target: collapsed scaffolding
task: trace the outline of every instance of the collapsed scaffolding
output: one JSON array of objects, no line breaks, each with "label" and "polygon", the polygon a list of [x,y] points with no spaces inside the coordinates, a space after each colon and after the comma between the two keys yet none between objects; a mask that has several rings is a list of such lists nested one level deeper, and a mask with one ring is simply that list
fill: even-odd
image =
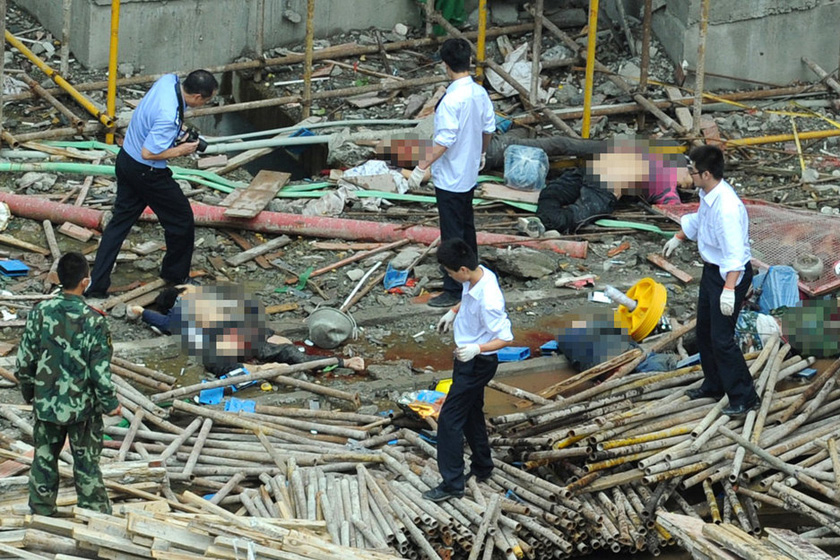
[{"label": "collapsed scaffolding", "polygon": [[[740,420],[719,416],[724,403],[686,400],[683,390],[695,387],[702,374],[695,367],[653,375],[631,375],[639,354],[628,354],[535,395],[508,387],[526,401],[526,411],[491,419],[497,431],[492,443],[502,457],[490,482],[470,484],[470,497],[439,507],[417,497],[435,482],[435,449],[410,430],[392,426],[393,417],[303,411],[300,421],[291,410],[258,408],[252,418],[176,401],[167,410],[155,404],[196,390],[188,387],[174,388],[175,379],[129,363],[115,364],[114,374],[130,427],[111,429],[107,454],[132,472],[117,471],[109,488],[125,505],[123,516],[107,517],[76,510],[72,523],[25,517],[12,504],[24,494],[24,477],[9,481],[2,505],[12,515],[9,527],[25,527],[20,546],[50,551],[37,531],[50,532],[56,553],[72,554],[76,546],[96,549],[100,557],[151,556],[178,558],[197,553],[215,557],[233,557],[243,545],[260,557],[385,558],[400,556],[449,557],[566,557],[601,549],[658,551],[678,534],[687,548],[713,555],[717,543],[728,549],[771,546],[748,537],[762,532],[756,510],[762,503],[801,512],[825,527],[806,536],[831,544],[830,532],[840,535],[835,507],[837,478],[835,362],[810,384],[779,391],[776,384],[811,364],[810,360],[787,356],[789,348],[774,340],[761,354],[750,356],[751,372],[763,389],[763,409]],[[682,140],[698,141],[702,104],[840,90],[840,86],[798,86],[718,96],[703,93],[699,85],[694,96],[652,101],[644,95],[645,72],[637,89],[611,73],[608,78],[635,101],[624,106],[592,107],[590,87],[581,108],[557,111],[540,104],[528,89],[483,55],[482,44],[487,37],[535,31],[534,62],[539,60],[539,38],[544,28],[572,48],[577,57],[563,65],[585,59],[589,86],[594,70],[610,71],[595,60],[594,32],[586,49],[542,16],[542,0],[533,7],[534,23],[463,34],[431,10],[426,17],[454,35],[476,40],[477,59],[516,89],[526,113],[517,123],[547,122],[572,137],[578,134],[564,121],[583,118],[582,136],[588,136],[591,116],[648,111]],[[303,63],[304,90],[301,94],[200,109],[193,116],[211,115],[299,103],[306,118],[313,101],[381,91],[394,91],[443,82],[443,77],[383,81],[379,84],[315,92],[312,87],[313,62],[438,44],[432,37],[396,43],[314,50],[311,22],[314,0],[309,1],[306,53],[212,67],[211,72],[264,71],[277,66]],[[70,127],[14,136],[2,131],[7,146],[55,152],[65,148],[36,142],[79,134],[114,133],[115,115],[111,98],[104,113],[80,93],[105,88],[105,83],[78,84],[73,95],[98,121],[83,121],[54,97],[74,86],[57,79],[62,88],[3,97],[6,102],[41,97],[73,120]],[[663,513],[667,502],[688,516],[728,522],[729,535],[702,528],[709,541],[685,529],[690,524]],[[362,227],[331,220],[329,229],[315,221],[295,234],[335,237],[343,230],[357,240]],[[15,214],[48,221],[76,223],[76,215],[42,204],[28,211],[12,207]],[[838,135],[831,131],[720,141],[732,147]],[[378,241],[406,238],[428,245],[435,241],[431,229],[415,227],[393,230]],[[216,492],[211,501],[171,490],[170,481]],[[662,109],[695,104],[692,122],[672,120]],[[108,88],[149,83],[158,75],[117,80],[114,66]],[[79,225],[98,230],[102,216],[79,208]],[[356,405],[359,397],[308,385],[309,390]],[[262,373],[273,382],[295,384],[283,369]],[[10,164],[5,171],[46,170],[48,164]],[[215,177],[184,171],[191,181],[226,185]],[[607,382],[575,393],[583,381],[609,375]],[[5,406],[0,412],[24,432],[26,424]],[[692,505],[688,489],[703,485],[703,500]],[[150,399],[122,378],[160,392]],[[7,39],[35,63],[36,56],[7,33]],[[23,469],[27,459],[16,452],[1,452]],[[723,486],[723,515],[712,485]],[[79,166],[74,171],[89,175],[108,171]],[[504,238],[495,243],[547,243]],[[169,421],[176,418],[194,420],[185,428]],[[759,491],[746,486],[760,476]],[[675,342],[682,330],[658,345]],[[555,241],[570,252],[571,241]],[[646,17],[643,30],[649,38],[650,22]],[[120,535],[101,538],[108,528]],[[239,507],[237,514],[216,504]],[[791,488],[801,483],[811,494]],[[15,195],[3,195],[12,206]]]}]

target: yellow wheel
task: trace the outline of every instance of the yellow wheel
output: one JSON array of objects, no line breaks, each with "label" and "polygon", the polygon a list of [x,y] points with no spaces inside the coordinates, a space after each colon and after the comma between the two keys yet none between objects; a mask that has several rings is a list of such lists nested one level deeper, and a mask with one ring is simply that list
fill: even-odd
[{"label": "yellow wheel", "polygon": [[632,338],[637,341],[642,340],[652,332],[659,322],[664,312],[667,300],[667,291],[665,287],[651,278],[643,278],[626,292],[627,296],[637,302],[636,308],[632,311],[620,304],[615,313],[615,319],[621,327],[626,329]]}]

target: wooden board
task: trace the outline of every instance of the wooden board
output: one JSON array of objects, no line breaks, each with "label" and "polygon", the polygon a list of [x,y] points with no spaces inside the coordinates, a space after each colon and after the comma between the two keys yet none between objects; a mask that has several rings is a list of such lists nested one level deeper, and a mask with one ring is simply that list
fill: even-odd
[{"label": "wooden board", "polygon": [[221,204],[229,207],[225,212],[225,217],[236,218],[253,218],[262,211],[278,192],[290,180],[290,174],[281,172],[261,170],[245,189],[235,189]]},{"label": "wooden board", "polygon": [[646,255],[647,260],[671,274],[683,283],[690,283],[694,280],[692,276],[673,265],[660,255],[655,253]]},{"label": "wooden board", "polygon": [[538,204],[539,191],[526,191],[512,188],[502,184],[486,182],[481,184],[480,189],[480,197],[495,200],[504,200],[518,202],[523,202],[531,204]]}]

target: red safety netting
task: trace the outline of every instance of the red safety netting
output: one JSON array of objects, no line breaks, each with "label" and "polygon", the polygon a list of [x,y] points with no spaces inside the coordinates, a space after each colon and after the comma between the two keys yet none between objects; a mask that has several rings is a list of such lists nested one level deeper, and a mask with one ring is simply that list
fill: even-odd
[{"label": "red safety netting", "polygon": [[[800,280],[799,284],[802,291],[810,296],[817,296],[840,288],[840,278],[834,273],[834,263],[840,260],[840,218],[821,214],[810,211],[794,209],[762,201],[746,199],[744,201],[749,216],[751,247],[753,264],[761,268],[767,268],[772,265],[792,265],[797,255],[811,253],[823,260],[823,273],[818,279],[810,281]],[[654,207],[658,212],[676,221],[683,215],[697,211],[699,203],[675,205],[659,205]]]}]

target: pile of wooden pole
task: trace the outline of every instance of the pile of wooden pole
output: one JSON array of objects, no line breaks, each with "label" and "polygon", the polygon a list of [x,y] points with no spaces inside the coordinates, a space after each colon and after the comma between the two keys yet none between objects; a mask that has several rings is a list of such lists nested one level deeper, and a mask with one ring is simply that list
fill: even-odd
[{"label": "pile of wooden pole", "polygon": [[[525,399],[519,412],[491,418],[495,469],[488,481],[469,480],[465,497],[435,504],[420,495],[440,482],[434,445],[417,432],[393,425],[394,416],[256,405],[254,412],[230,412],[177,399],[198,393],[198,385],[164,390],[148,397],[125,380],[117,381],[128,427],[108,427],[102,467],[115,506],[113,517],[67,509],[71,526],[50,525],[26,516],[26,468],[32,451],[25,443],[3,439],[0,507],[0,544],[40,554],[45,539],[30,537],[46,531],[62,538],[55,541],[108,558],[212,556],[233,558],[236,549],[271,558],[556,558],[585,555],[600,550],[657,552],[678,539],[691,550],[690,531],[675,532],[662,515],[669,512],[734,527],[753,536],[762,533],[757,510],[764,504],[790,509],[812,518],[820,528],[801,536],[817,545],[834,544],[840,535],[840,509],[835,506],[840,469],[835,440],[839,433],[840,388],[835,388],[840,359],[810,381],[783,390],[780,384],[814,360],[788,356],[788,347],[773,339],[761,352],[746,356],[763,405],[739,419],[720,415],[727,401],[689,400],[684,393],[702,382],[698,365],[669,372],[616,375],[597,385],[581,382],[599,372],[625,372],[639,357],[632,353],[536,394],[495,383],[495,387]],[[247,377],[292,385],[357,406],[359,395],[296,380],[290,373],[324,366],[323,360],[300,365],[258,369]],[[27,435],[32,428],[8,406],[0,412]],[[76,500],[69,485],[63,486],[58,505],[71,508]],[[116,362],[116,372],[137,367]],[[242,382],[240,377],[203,385]]]}]

